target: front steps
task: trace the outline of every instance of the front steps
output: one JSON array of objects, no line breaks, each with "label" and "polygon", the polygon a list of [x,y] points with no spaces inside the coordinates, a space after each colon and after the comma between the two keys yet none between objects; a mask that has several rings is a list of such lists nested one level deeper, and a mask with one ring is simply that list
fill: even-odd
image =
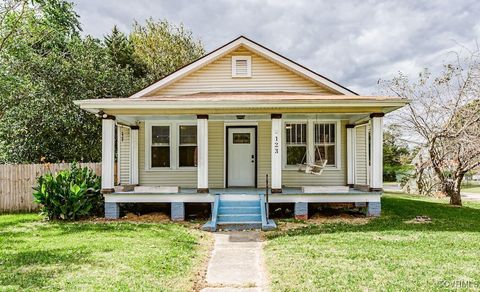
[{"label": "front steps", "polygon": [[262,205],[263,201],[260,195],[241,195],[243,194],[234,195],[228,194],[230,195],[216,195],[216,199],[214,205],[212,215],[212,220],[206,223],[202,228],[202,229],[210,231],[223,230],[241,230],[258,229],[267,230],[277,228],[273,220],[266,220],[265,209]]}]

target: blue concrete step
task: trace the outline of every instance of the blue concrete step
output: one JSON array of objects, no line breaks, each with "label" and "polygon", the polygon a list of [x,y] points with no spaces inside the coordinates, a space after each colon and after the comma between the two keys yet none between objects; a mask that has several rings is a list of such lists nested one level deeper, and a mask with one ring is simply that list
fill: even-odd
[{"label": "blue concrete step", "polygon": [[261,214],[261,209],[258,205],[258,207],[220,207],[218,212],[219,212],[220,215],[231,214]]},{"label": "blue concrete step", "polygon": [[261,214],[229,214],[227,215],[218,215],[218,223],[225,222],[237,223],[252,222],[261,222],[262,219]]},{"label": "blue concrete step", "polygon": [[220,207],[258,207],[260,206],[260,202],[257,200],[245,200],[241,201],[225,200],[220,200]]},{"label": "blue concrete step", "polygon": [[265,217],[264,199],[260,196],[257,197],[253,196],[248,197],[242,196],[235,197],[232,195],[222,195],[220,196],[216,196],[212,216],[212,220],[206,223],[202,228],[202,229],[210,231],[225,230],[245,230],[254,229],[271,230],[276,228],[275,222],[272,220],[266,220]]}]

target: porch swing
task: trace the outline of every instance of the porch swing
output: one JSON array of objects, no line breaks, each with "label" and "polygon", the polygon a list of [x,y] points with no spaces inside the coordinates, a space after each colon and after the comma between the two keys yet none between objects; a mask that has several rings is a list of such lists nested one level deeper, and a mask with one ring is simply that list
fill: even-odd
[{"label": "porch swing", "polygon": [[[321,154],[318,147],[315,147],[318,155],[319,159],[313,162],[314,163],[309,163],[306,159],[307,151],[305,151],[305,153],[300,164],[297,164],[298,168],[298,172],[320,176],[322,174],[325,167],[328,161],[327,160],[322,158]],[[324,153],[326,153],[327,149],[325,145],[324,148]],[[311,159],[308,161],[312,161],[315,159]],[[313,157],[308,157],[311,158]]]}]

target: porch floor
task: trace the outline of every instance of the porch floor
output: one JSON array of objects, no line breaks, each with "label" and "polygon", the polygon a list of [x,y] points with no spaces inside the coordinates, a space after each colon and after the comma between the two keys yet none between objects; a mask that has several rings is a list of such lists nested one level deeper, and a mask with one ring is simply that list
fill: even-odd
[{"label": "porch floor", "polygon": [[[265,194],[265,188],[211,188],[208,193],[198,193],[196,188],[181,188],[178,193],[143,193],[133,191],[127,192],[116,192],[109,194],[104,194],[105,202],[115,202],[119,203],[126,202],[176,202],[199,203],[213,203],[216,194],[226,195],[252,195]],[[296,188],[292,187],[286,187],[282,189],[282,193],[269,193],[268,200],[269,203],[309,202],[333,202],[337,203],[352,202],[379,202],[382,192],[370,192],[351,189],[347,191],[324,191],[312,193],[304,193],[300,187]]]}]

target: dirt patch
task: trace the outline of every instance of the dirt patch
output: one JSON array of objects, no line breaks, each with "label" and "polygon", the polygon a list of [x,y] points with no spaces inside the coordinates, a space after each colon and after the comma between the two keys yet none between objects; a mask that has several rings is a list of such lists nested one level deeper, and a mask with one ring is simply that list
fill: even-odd
[{"label": "dirt patch", "polygon": [[432,223],[432,219],[430,217],[423,215],[419,215],[412,219],[404,222],[404,223],[411,224],[427,224]]},{"label": "dirt patch", "polygon": [[170,217],[166,214],[161,212],[152,212],[154,213],[149,213],[141,215],[139,215],[132,213],[128,213],[124,216],[117,219],[108,219],[100,217],[94,218],[93,221],[104,222],[165,222],[170,221]]},{"label": "dirt patch", "polygon": [[284,231],[292,230],[305,227],[309,225],[306,221],[277,221],[277,230]]},{"label": "dirt patch", "polygon": [[365,215],[360,214],[342,213],[337,215],[331,216],[333,215],[327,215],[319,213],[315,213],[307,222],[316,224],[331,223],[341,223],[354,224],[361,225],[366,224],[372,219],[368,217],[365,217]]}]

